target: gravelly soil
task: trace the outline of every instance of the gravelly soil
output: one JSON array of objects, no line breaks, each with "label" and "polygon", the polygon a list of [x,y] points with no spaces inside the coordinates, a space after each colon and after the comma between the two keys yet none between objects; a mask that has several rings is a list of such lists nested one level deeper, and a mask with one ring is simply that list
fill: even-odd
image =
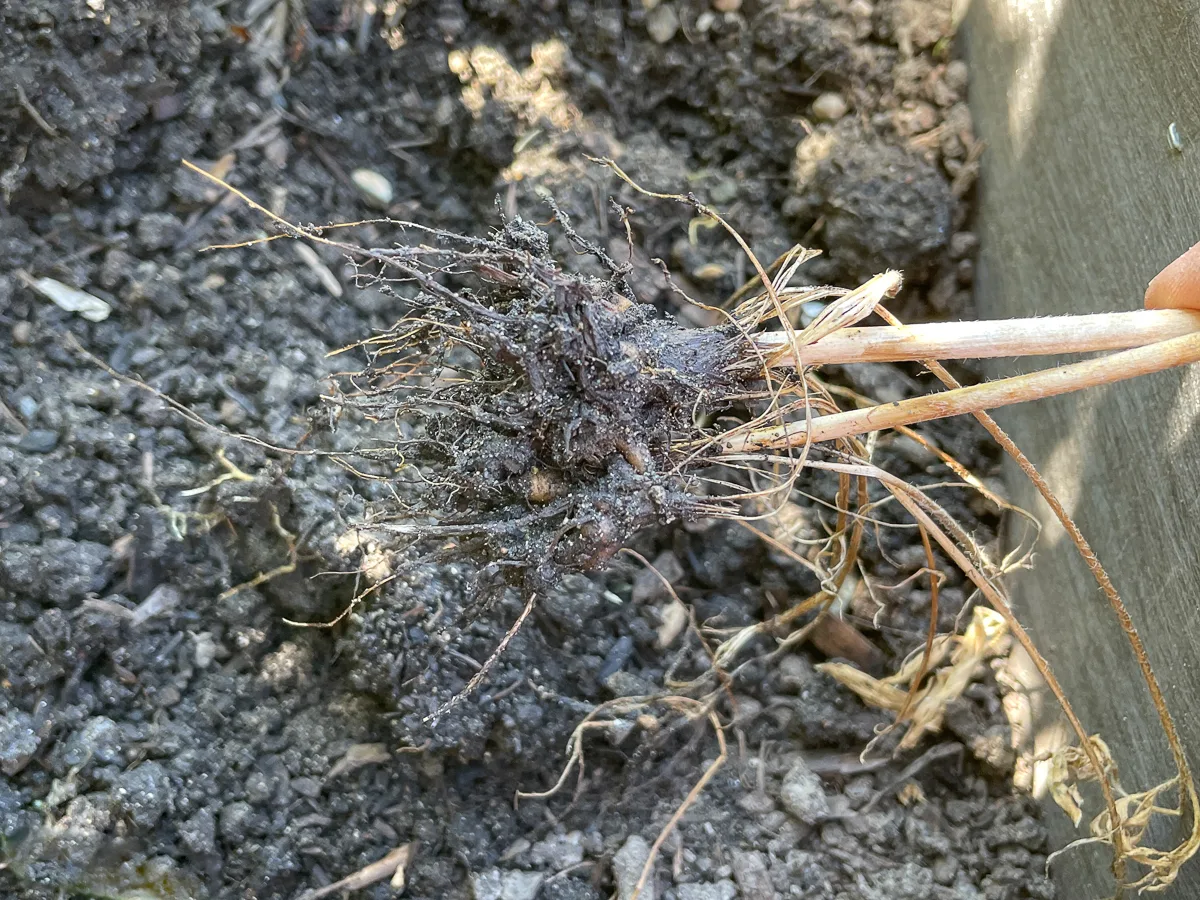
[{"label": "gravelly soil", "polygon": [[[650,843],[718,749],[711,729],[652,705],[590,735],[583,778],[549,799],[512,799],[555,784],[572,730],[600,701],[658,691],[671,669],[703,658],[692,636],[659,645],[668,598],[654,578],[625,556],[597,578],[570,577],[542,602],[475,695],[433,723],[426,716],[461,690],[523,607],[515,594],[475,611],[470,571],[452,564],[407,570],[333,629],[299,629],[283,620],[328,621],[356,595],[358,567],[391,564],[353,526],[384,488],[317,458],[268,452],[185,420],[159,398],[112,377],[65,342],[68,334],[118,373],[135,375],[212,423],[291,448],[314,428],[325,379],[345,362],[325,355],[395,321],[395,298],[353,287],[351,269],[319,250],[333,286],[287,242],[205,252],[206,245],[255,236],[263,220],[179,166],[181,156],[221,170],[231,182],[294,221],[351,221],[380,213],[477,235],[499,225],[500,211],[546,221],[541,195],[552,193],[583,233],[624,253],[624,233],[606,210],[609,195],[635,209],[635,282],[642,299],[686,317],[651,258],[661,257],[692,296],[717,302],[746,278],[746,264],[727,239],[690,223],[688,208],[637,196],[584,156],[609,155],[646,186],[694,192],[718,206],[767,260],[801,239],[826,249],[806,276],[847,285],[888,265],[909,275],[899,311],[910,318],[969,314],[974,239],[969,230],[975,161],[963,64],[952,61],[948,3],[912,0],[712,3],[436,2],[387,4],[373,17],[352,3],[28,2],[0,14],[0,228],[0,894],[16,897],[294,898],[352,873],[404,843],[416,843],[405,897],[494,899],[630,897]],[[731,684],[730,758],[666,845],[647,897],[680,900],[787,897],[996,900],[1052,896],[1035,807],[1012,791],[1008,734],[990,671],[954,707],[923,765],[901,777],[912,756],[865,768],[856,755],[884,719],[813,669],[822,653],[803,647],[770,666],[751,664]],[[816,588],[807,572],[732,523],[704,523],[640,534],[634,546],[668,576],[700,622],[746,625]],[[847,613],[883,657],[919,646],[927,594],[918,578],[874,602],[860,591]],[[925,564],[914,534],[889,529],[863,551],[868,580],[897,585]],[[28,277],[51,277],[110,303],[113,314],[96,324],[58,308],[28,287]],[[847,368],[835,377],[884,401],[925,389],[916,370]],[[953,422],[926,432],[981,475],[991,475],[997,455],[973,426]],[[883,465],[917,482],[943,481],[947,472],[917,443],[895,439],[878,448]],[[952,508],[983,541],[998,533],[995,508],[959,499]],[[946,628],[966,601],[963,580],[952,571],[941,598]],[[393,198],[365,193],[350,176],[361,167],[383,177]],[[387,242],[384,226],[356,229],[357,240]],[[356,896],[393,896],[385,880]]]}]

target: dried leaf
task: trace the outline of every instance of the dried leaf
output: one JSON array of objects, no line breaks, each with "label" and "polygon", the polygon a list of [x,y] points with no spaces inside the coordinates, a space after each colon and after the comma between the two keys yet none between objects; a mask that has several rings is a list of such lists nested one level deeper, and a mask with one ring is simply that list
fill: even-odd
[{"label": "dried leaf", "polygon": [[1047,783],[1052,800],[1069,816],[1076,828],[1082,819],[1082,796],[1073,782],[1073,776],[1066,762],[1065,754],[1060,750],[1051,759]]},{"label": "dried leaf", "polygon": [[856,693],[864,702],[879,708],[897,712],[903,707],[907,693],[850,665],[841,663],[824,663],[816,666],[817,670],[829,675],[841,684]]},{"label": "dried leaf", "polygon": [[[885,683],[896,685],[907,685],[921,670],[924,653],[923,647],[907,658],[896,673],[883,679]],[[932,671],[939,667],[954,648],[955,636],[951,635],[940,635],[934,639],[927,670]]]}]

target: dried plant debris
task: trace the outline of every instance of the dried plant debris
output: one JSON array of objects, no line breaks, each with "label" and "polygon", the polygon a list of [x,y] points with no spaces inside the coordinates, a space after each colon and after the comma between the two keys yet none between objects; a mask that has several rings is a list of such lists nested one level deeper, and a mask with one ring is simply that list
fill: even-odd
[{"label": "dried plant debris", "polygon": [[[779,652],[803,640],[830,610],[857,562],[867,522],[881,502],[893,502],[912,518],[922,538],[930,583],[930,624],[924,648],[889,682],[834,668],[829,673],[912,726],[901,741],[905,748],[938,727],[947,703],[962,693],[978,667],[1011,634],[1029,655],[1080,740],[1077,758],[1060,763],[1058,795],[1079,806],[1069,784],[1095,775],[1106,809],[1093,823],[1093,839],[1111,846],[1116,883],[1152,891],[1167,886],[1200,845],[1200,821],[1177,847],[1164,851],[1140,843],[1152,815],[1194,813],[1200,805],[1186,756],[1128,612],[1091,551],[1036,469],[988,415],[987,408],[1102,383],[1090,376],[1130,357],[1150,365],[1119,365],[1122,378],[1196,360],[1200,346],[1192,332],[1107,358],[1033,374],[1057,386],[1030,390],[1015,378],[964,389],[935,358],[920,360],[948,389],[943,394],[842,411],[839,398],[860,399],[824,381],[804,362],[807,351],[874,313],[899,324],[882,303],[900,290],[900,273],[884,272],[852,290],[791,285],[811,253],[797,246],[766,268],[719,214],[690,197],[645,192],[609,161],[605,161],[626,183],[647,196],[683,202],[730,233],[757,273],[719,326],[686,329],[638,300],[625,267],[577,234],[551,201],[553,217],[578,252],[591,257],[599,274],[571,273],[554,262],[547,232],[514,216],[489,238],[470,238],[410,223],[383,220],[414,241],[369,249],[327,237],[335,227],[294,226],[199,168],[281,227],[282,235],[338,248],[359,265],[358,282],[404,298],[409,312],[392,327],[342,350],[365,350],[368,367],[340,375],[326,398],[334,420],[351,415],[388,426],[388,439],[328,453],[356,472],[386,483],[364,526],[394,536],[425,559],[452,557],[475,562],[485,585],[524,587],[525,609],[467,686],[428,721],[475,689],[535,606],[537,595],[569,572],[601,568],[640,528],[692,517],[767,518],[786,505],[805,478],[836,477],[835,520],[816,554],[802,555],[772,537],[767,540],[819,577],[820,590],[763,622],[724,636],[703,676],[678,685],[683,699],[709,711],[739,653],[757,635],[776,637]],[[1127,794],[1072,707],[1048,663],[1016,617],[999,579],[1029,555],[1024,547],[997,563],[931,495],[875,465],[866,433],[970,411],[1039,488],[1091,568],[1130,639],[1177,764],[1177,778],[1145,793]],[[934,545],[962,571],[995,611],[980,610],[962,638],[936,635],[938,567]],[[1159,807],[1157,798],[1169,788],[1179,789],[1179,808]],[[818,300],[824,306],[801,330],[793,320]],[[885,500],[870,497],[871,481],[891,495]]]},{"label": "dried plant debris", "polygon": [[[899,714],[908,709],[909,726],[898,746],[899,751],[915,748],[927,733],[939,731],[948,705],[959,698],[977,675],[982,662],[1004,651],[1008,643],[1008,627],[1002,616],[987,607],[976,607],[971,622],[962,635],[938,635],[926,660],[921,652],[911,657],[892,675],[879,679],[843,663],[825,663],[816,667],[851,690],[870,705]],[[935,668],[927,682],[912,685],[926,670]]]}]

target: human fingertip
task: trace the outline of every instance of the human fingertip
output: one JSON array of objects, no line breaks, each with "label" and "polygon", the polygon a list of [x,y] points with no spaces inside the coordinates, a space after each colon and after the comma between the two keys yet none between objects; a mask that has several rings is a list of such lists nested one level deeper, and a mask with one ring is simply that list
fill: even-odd
[{"label": "human fingertip", "polygon": [[1151,309],[1200,309],[1200,243],[1197,243],[1168,265],[1152,279],[1145,293],[1145,307]]}]

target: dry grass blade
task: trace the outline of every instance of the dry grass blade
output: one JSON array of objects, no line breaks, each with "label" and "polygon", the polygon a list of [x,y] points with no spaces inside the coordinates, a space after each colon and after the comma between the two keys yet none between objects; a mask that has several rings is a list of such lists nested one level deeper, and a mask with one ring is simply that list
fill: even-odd
[{"label": "dry grass blade", "polygon": [[[1200,852],[1200,800],[1183,745],[1142,641],[1130,614],[1091,546],[1039,471],[994,419],[983,410],[973,414],[1001,447],[1018,465],[1054,513],[1107,599],[1125,634],[1150,694],[1176,767],[1177,776],[1160,787],[1175,783],[1180,792],[1178,811],[1187,815],[1191,830],[1176,847],[1168,851],[1138,848],[1143,858],[1133,860],[1149,867],[1148,875],[1134,883],[1141,890],[1163,890],[1174,881],[1181,866]],[[956,389],[959,384],[940,362],[931,359],[922,361],[947,388]],[[1123,883],[1120,852],[1115,843],[1114,871],[1119,885]],[[1117,815],[1107,791],[1105,797],[1108,815],[1115,821]],[[882,306],[879,313],[893,326],[900,323]],[[1082,746],[1090,746],[1090,742],[1084,738]]]},{"label": "dry grass blade", "polygon": [[1200,332],[1192,332],[1182,336],[1098,358],[1031,373],[908,399],[890,404],[820,416],[808,422],[787,422],[771,427],[740,431],[723,439],[724,448],[734,453],[791,446],[808,442],[820,442],[1026,402],[1108,384],[1200,361]]}]

